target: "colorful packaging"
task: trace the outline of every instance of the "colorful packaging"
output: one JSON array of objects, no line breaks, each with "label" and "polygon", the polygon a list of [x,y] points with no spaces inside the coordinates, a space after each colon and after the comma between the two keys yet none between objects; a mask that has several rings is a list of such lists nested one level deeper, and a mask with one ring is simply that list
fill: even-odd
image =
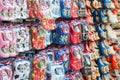
[{"label": "colorful packaging", "polygon": [[70,49],[70,61],[69,65],[70,63],[70,68],[74,70],[78,70],[82,68],[83,67],[82,64],[82,54],[80,46],[76,46],[78,45],[74,46],[71,46]]},{"label": "colorful packaging", "polygon": [[81,17],[85,17],[86,16],[85,9],[86,11],[85,1],[83,0],[78,0],[78,15]]},{"label": "colorful packaging", "polygon": [[60,10],[60,0],[51,0],[50,3],[51,14],[53,18],[57,18],[61,17]]},{"label": "colorful packaging", "polygon": [[[33,48],[35,48],[35,49],[44,49],[46,47],[44,43],[45,42],[45,35],[46,35],[45,33],[46,33],[46,30],[42,27],[38,25],[38,26],[35,27],[31,27],[31,33],[32,35],[31,35],[31,39],[32,39],[32,46],[33,46]],[[39,27],[38,26],[39,26]]]},{"label": "colorful packaging", "polygon": [[72,20],[70,24],[70,42],[73,43],[80,43],[81,41],[80,42],[81,29],[81,25],[79,21],[77,20]]},{"label": "colorful packaging", "polygon": [[53,64],[55,60],[54,57],[55,59],[54,52],[52,49],[48,49],[47,52],[47,61],[46,72],[50,74],[51,73],[51,69]]},{"label": "colorful packaging", "polygon": [[27,0],[14,0],[14,8],[15,6],[14,13],[14,18],[17,19],[24,19],[28,18],[27,5]]},{"label": "colorful packaging", "polygon": [[50,67],[52,67],[51,70],[51,80],[64,80],[65,76],[64,68],[62,64],[62,62],[56,62]]},{"label": "colorful packaging", "polygon": [[32,80],[44,80],[45,79],[45,75],[46,65],[46,57],[43,55],[38,54],[36,55],[35,56],[33,60],[32,67],[33,65],[32,76]]},{"label": "colorful packaging", "polygon": [[51,19],[52,17],[51,9],[50,2],[49,0],[39,0],[39,7],[40,5],[39,11],[41,18],[46,19]]},{"label": "colorful packaging", "polygon": [[4,57],[2,58],[8,57],[12,57],[17,55],[16,51],[15,51],[16,37],[12,30],[12,29],[7,28],[3,28],[3,30],[1,27],[0,34],[0,38],[1,36],[0,40],[1,44],[0,49],[1,47],[0,53],[0,57]]},{"label": "colorful packaging", "polygon": [[13,75],[12,69],[10,65],[1,64],[0,67],[0,80],[11,80],[12,78],[12,73]]},{"label": "colorful packaging", "polygon": [[56,61],[62,61],[63,62],[64,70],[67,71],[69,70],[69,49],[65,47],[57,50],[55,50],[55,57]]},{"label": "colorful packaging", "polygon": [[61,12],[61,16],[65,18],[70,18],[71,17],[70,12],[71,8],[72,0],[60,0],[60,6]]},{"label": "colorful packaging", "polygon": [[61,44],[68,44],[69,42],[69,34],[70,30],[69,32],[69,26],[67,22],[65,22],[61,21],[61,22],[57,24],[56,35],[56,41],[54,42]]},{"label": "colorful packaging", "polygon": [[18,52],[22,52],[27,51],[31,49],[30,42],[31,42],[30,39],[29,29],[25,26],[23,25],[16,25],[18,26],[14,26],[13,30],[15,34],[17,39],[16,40],[16,51]]},{"label": "colorful packaging", "polygon": [[23,79],[29,79],[30,77],[31,68],[31,64],[29,60],[26,58],[20,58],[20,57],[16,59],[13,63],[14,66],[13,67],[14,69],[13,80],[17,80],[20,79],[18,80]]},{"label": "colorful packaging", "polygon": [[7,21],[13,21],[14,19],[14,12],[13,14],[14,10],[14,6],[13,3],[14,5],[14,0],[9,0],[11,1],[7,0],[1,0],[0,3],[1,7],[0,8],[1,15],[0,13],[0,20]]},{"label": "colorful packaging", "polygon": [[71,2],[70,15],[72,18],[77,18],[78,16],[78,12],[79,6],[78,8],[77,0],[70,0],[73,2]]},{"label": "colorful packaging", "polygon": [[84,54],[82,59],[83,61],[84,68],[83,66],[82,71],[82,72],[84,76],[90,76],[92,73],[91,64],[91,60],[89,55],[88,54]]}]

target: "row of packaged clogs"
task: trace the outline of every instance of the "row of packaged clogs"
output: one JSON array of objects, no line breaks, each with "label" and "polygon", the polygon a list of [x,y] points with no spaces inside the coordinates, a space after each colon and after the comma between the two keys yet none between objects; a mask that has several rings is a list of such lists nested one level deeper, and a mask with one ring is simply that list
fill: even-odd
[{"label": "row of packaged clogs", "polygon": [[[119,19],[119,14],[120,8],[118,2],[120,1],[116,0],[112,0],[113,3],[110,2],[112,1],[102,0],[104,8],[101,8],[101,5],[99,1],[98,0],[94,0],[93,3],[94,7],[93,16],[93,20],[95,24],[98,24],[96,28],[96,30],[98,33],[98,34],[101,38],[101,39],[98,44],[100,55],[101,53],[101,57],[105,56],[104,57],[103,62],[104,62],[104,66],[107,66],[103,69],[102,67],[103,70],[107,70],[107,67],[109,67],[110,76],[111,75],[113,75],[115,77],[116,72],[118,72],[120,68],[118,68],[117,64],[114,64],[115,63],[120,60],[117,58],[119,54],[118,55],[119,50],[118,45],[119,47],[118,39],[115,31],[113,31],[113,29],[116,25],[118,28],[120,20]],[[109,78],[106,77],[104,80],[108,80],[112,79],[109,75]],[[97,60],[98,63],[102,61],[98,60]],[[106,37],[106,33],[107,35],[109,37]],[[108,2],[107,4],[105,3]],[[102,74],[105,75],[107,74]],[[112,62],[113,64],[111,64]],[[115,80],[114,78],[113,80]]]},{"label": "row of packaged clogs", "polygon": [[93,0],[94,1],[86,0],[50,0],[52,1],[44,0],[20,0],[22,1],[16,0],[1,0],[0,3],[1,6],[0,11],[1,12],[0,17],[1,20],[11,20],[18,19],[35,18],[56,18],[60,17],[69,18],[75,18],[80,16],[81,17],[89,16],[89,9],[92,9],[92,7],[96,9],[97,8],[101,8],[102,10],[105,9],[118,9],[116,10],[120,9],[119,6],[119,2],[115,0],[105,0],[101,1]]},{"label": "row of packaged clogs", "polygon": [[32,54],[26,53],[24,54],[27,56],[20,56],[13,59],[5,60],[1,61],[0,64],[0,73],[1,71],[0,78],[2,80],[32,80],[30,79],[35,80],[107,80],[111,79],[115,80],[119,80],[120,72],[120,53],[116,53],[114,56],[112,53],[112,55],[106,58],[104,57],[100,57],[99,49],[98,51],[96,48],[96,52],[92,53],[90,53],[90,52],[86,54],[86,52],[81,43],[80,45],[62,46],[57,47],[56,45],[48,48],[39,52],[38,50],[37,54],[33,53]]},{"label": "row of packaged clogs", "polygon": [[[71,0],[67,1],[67,0],[66,1],[62,0],[54,0],[56,1],[52,0],[51,1],[47,0],[20,0],[22,1],[16,0],[1,0],[0,3],[1,6],[0,11],[1,12],[0,17],[1,20],[10,20],[19,19],[34,18],[57,18],[61,16],[62,15],[64,17],[78,17],[78,15],[83,16],[85,16],[85,4],[83,0],[80,0],[80,2],[81,2],[80,4],[79,1],[76,2],[75,0]],[[82,6],[81,4],[82,3],[83,3]],[[80,11],[79,13],[77,12]]]},{"label": "row of packaged clogs", "polygon": [[[60,21],[53,25],[57,28],[53,30],[46,30],[46,28],[42,26],[42,25],[38,23],[34,24],[21,24],[10,26],[5,27],[5,26],[2,28],[0,28],[0,49],[1,47],[0,53],[0,57],[6,57],[13,56],[17,55],[16,51],[18,52],[22,52],[27,51],[33,48],[39,50],[39,49],[43,49],[47,47],[49,45],[53,43],[62,44],[67,44],[71,43],[75,44],[83,42],[91,43],[97,41],[108,38],[114,40],[112,43],[113,43],[118,40],[116,32],[112,29],[110,25],[99,25],[95,27],[96,26],[89,25],[88,21],[84,20],[74,19],[76,20],[64,21]],[[107,28],[103,30],[102,27],[103,27]],[[95,49],[93,48],[91,47],[91,49]],[[49,27],[49,26],[50,25],[46,26]]]}]

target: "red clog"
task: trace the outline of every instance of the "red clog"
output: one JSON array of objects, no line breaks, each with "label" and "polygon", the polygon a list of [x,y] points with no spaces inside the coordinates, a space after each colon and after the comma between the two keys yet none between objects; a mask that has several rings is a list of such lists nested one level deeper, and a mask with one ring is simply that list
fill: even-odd
[{"label": "red clog", "polygon": [[114,54],[110,56],[111,64],[112,69],[118,69],[118,66],[116,56],[115,54]]}]

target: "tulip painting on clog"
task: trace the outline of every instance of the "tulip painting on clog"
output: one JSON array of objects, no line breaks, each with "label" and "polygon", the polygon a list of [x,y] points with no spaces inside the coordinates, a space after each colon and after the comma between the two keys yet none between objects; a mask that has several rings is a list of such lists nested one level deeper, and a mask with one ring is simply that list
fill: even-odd
[{"label": "tulip painting on clog", "polygon": [[18,0],[15,0],[14,5],[15,9],[14,10],[14,18],[17,19],[26,19],[28,17],[27,8],[27,0],[20,0],[22,1]]},{"label": "tulip painting on clog", "polygon": [[29,8],[29,17],[31,18],[35,18],[34,11],[33,12],[34,9],[33,8]]},{"label": "tulip painting on clog", "polygon": [[1,11],[0,15],[0,19],[3,20],[8,20],[8,10],[4,9],[1,8],[0,11]]},{"label": "tulip painting on clog", "polygon": [[[1,15],[1,20],[10,21],[10,20],[14,20],[13,11],[14,13],[14,4],[13,6],[14,1],[12,0],[8,1],[10,0],[1,0],[0,4],[1,6],[1,10],[3,11],[0,11],[4,13]],[[3,16],[4,16],[4,17],[3,18]]]}]

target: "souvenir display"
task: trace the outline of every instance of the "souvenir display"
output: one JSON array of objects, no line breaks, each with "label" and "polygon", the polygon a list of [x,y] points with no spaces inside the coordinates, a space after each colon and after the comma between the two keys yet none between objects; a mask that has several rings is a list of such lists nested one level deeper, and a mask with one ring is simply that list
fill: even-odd
[{"label": "souvenir display", "polygon": [[0,18],[0,80],[119,80],[120,76],[120,34],[119,30],[120,26],[120,0],[0,0],[0,13],[1,11]]}]

